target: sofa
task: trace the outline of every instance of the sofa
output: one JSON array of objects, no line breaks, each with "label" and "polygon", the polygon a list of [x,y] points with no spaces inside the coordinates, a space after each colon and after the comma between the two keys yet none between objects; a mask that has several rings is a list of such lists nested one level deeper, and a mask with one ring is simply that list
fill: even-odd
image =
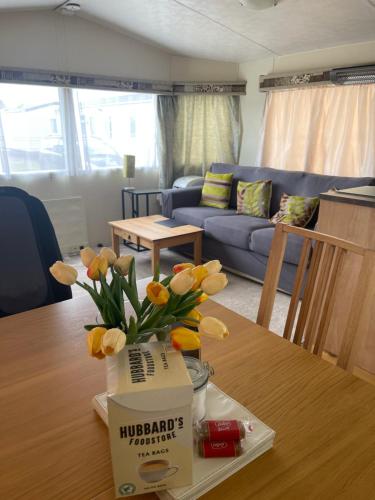
[{"label": "sofa", "polygon": [[[239,180],[250,182],[261,180],[272,180],[272,195],[270,209],[270,217],[279,210],[280,198],[284,192],[290,195],[315,196],[334,188],[341,189],[375,184],[375,178],[342,177],[323,175],[297,171],[289,171],[263,167],[242,166],[218,163],[214,163],[209,170],[214,173],[234,173],[229,206],[228,209],[223,209],[200,206],[202,187],[163,190],[162,195],[162,215],[174,220],[175,225],[191,224],[204,229],[203,244],[203,259],[220,259],[224,267],[259,281],[263,281],[265,274],[275,227],[268,219],[236,214],[237,186]],[[279,288],[291,294],[302,245],[302,239],[295,235],[290,235],[288,241],[281,273]],[[313,229],[317,223],[318,209],[307,227]],[[180,252],[190,254],[192,249],[187,246],[177,248]]]}]

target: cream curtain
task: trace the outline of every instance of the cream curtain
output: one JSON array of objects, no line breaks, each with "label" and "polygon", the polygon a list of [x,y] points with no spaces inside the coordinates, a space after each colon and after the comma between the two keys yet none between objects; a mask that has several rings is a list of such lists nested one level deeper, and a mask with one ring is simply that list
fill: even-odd
[{"label": "cream curtain", "polygon": [[186,175],[204,175],[213,162],[238,163],[239,157],[241,137],[241,128],[239,96],[200,95],[175,96],[158,96],[157,110],[159,126],[158,154],[161,173],[160,178],[162,187],[170,187],[174,179]]},{"label": "cream curtain", "polygon": [[303,170],[316,173],[344,176],[375,176],[375,84],[363,85],[331,86],[270,92],[267,97],[261,143],[260,165],[291,170]]}]

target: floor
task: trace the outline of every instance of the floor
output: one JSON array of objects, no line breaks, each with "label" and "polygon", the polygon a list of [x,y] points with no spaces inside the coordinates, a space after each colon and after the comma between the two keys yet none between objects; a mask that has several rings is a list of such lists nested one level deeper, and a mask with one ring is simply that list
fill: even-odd
[{"label": "floor", "polygon": [[[232,273],[226,271],[229,283],[227,288],[214,297],[215,301],[245,317],[254,321],[256,320],[257,313],[262,289],[262,285]],[[285,322],[289,300],[289,296],[278,291],[276,298],[271,323],[270,330],[281,336]],[[120,250],[121,254],[133,254],[136,258],[136,267],[137,279],[142,279],[151,276],[151,259],[149,250],[139,253],[125,246],[121,246]],[[160,271],[164,274],[170,274],[174,264],[188,260],[180,255],[170,250],[165,249],[161,251],[160,260]],[[86,276],[86,269],[82,264],[79,256],[66,256],[63,260],[77,268],[80,281],[89,280]],[[353,374],[375,385],[375,375],[369,373],[356,367]],[[77,285],[72,285],[73,297],[85,294],[87,293]],[[323,357],[329,362],[335,363],[334,357],[324,353]]]}]

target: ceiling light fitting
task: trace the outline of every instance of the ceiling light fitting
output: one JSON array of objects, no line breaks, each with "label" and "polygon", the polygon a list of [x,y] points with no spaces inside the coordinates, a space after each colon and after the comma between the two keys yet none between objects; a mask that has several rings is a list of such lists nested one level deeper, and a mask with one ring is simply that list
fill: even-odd
[{"label": "ceiling light fitting", "polygon": [[272,7],[276,7],[279,2],[279,0],[238,0],[239,4],[244,7],[248,7],[249,9],[256,10],[264,10]]},{"label": "ceiling light fitting", "polygon": [[58,6],[56,10],[65,15],[73,15],[79,11],[80,11],[81,7],[80,3],[68,0],[59,6]]}]

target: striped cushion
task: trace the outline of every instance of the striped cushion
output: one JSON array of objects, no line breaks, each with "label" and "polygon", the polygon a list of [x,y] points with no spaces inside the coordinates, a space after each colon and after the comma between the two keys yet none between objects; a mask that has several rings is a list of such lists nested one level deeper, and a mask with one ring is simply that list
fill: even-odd
[{"label": "striped cushion", "polygon": [[205,178],[200,205],[224,209],[228,208],[231,190],[231,187],[233,175],[232,173],[228,174],[214,174],[210,172],[207,172]]}]

